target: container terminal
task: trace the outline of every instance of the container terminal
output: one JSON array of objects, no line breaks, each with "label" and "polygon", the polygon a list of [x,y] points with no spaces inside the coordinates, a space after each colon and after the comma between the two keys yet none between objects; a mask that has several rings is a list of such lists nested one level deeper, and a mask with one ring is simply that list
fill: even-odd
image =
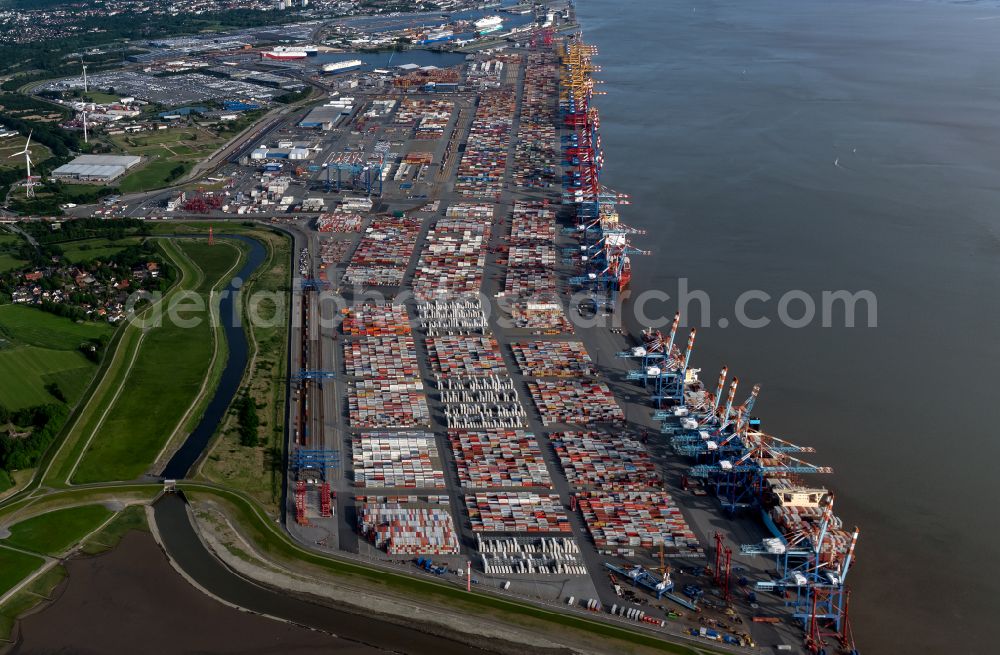
[{"label": "container terminal", "polygon": [[856,652],[850,628],[848,576],[859,536],[834,514],[834,496],[819,478],[832,471],[804,460],[812,449],[769,434],[753,410],[762,387],[743,383],[724,367],[716,380],[704,381],[695,365],[696,331],[683,329],[678,315],[668,330],[643,329],[631,335],[621,325],[633,258],[648,254],[632,245],[641,234],[618,215],[628,198],[604,186],[593,48],[581,39],[539,27],[524,46],[481,51],[447,71],[448,91],[408,83],[359,91],[342,102],[320,136],[297,115],[267,129],[287,141],[307,140],[311,165],[268,190],[290,165],[266,157],[241,163],[263,171],[261,195],[317,197],[322,213],[282,220],[294,228],[300,262],[291,308],[300,328],[293,331],[286,526],[304,545],[488,593],[513,596],[551,608],[730,651]]}]

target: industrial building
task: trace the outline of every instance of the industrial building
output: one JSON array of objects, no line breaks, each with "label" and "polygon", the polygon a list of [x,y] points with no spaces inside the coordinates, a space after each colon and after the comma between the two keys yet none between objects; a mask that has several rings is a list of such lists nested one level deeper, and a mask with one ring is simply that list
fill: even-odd
[{"label": "industrial building", "polygon": [[330,101],[324,105],[315,108],[299,123],[299,127],[308,128],[316,128],[324,130],[329,130],[334,128],[345,117],[350,115],[354,108],[353,104],[354,98],[345,97]]},{"label": "industrial building", "polygon": [[142,157],[130,155],[82,155],[54,170],[52,174],[55,179],[100,182],[108,182],[119,178],[127,171],[140,163]]},{"label": "industrial building", "polygon": [[256,161],[283,159],[292,160],[302,160],[311,159],[315,154],[315,150],[312,143],[300,141],[282,140],[272,147],[266,144],[259,144],[249,155],[250,159]]}]

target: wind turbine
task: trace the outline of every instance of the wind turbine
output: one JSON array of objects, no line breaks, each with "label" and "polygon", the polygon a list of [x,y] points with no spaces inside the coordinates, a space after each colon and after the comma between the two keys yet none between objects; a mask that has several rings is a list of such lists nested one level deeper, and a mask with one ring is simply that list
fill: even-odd
[{"label": "wind turbine", "polygon": [[82,73],[83,77],[83,89],[85,95],[88,91],[87,69],[86,65],[81,58]]},{"label": "wind turbine", "polygon": [[86,108],[82,111],[83,127],[83,131],[85,143],[89,143],[88,133],[87,114]]},{"label": "wind turbine", "polygon": [[26,183],[26,198],[34,198],[33,183],[31,172],[30,143],[30,141],[33,131],[30,131],[24,148],[23,150],[12,154],[9,158],[12,158],[23,154],[25,157],[27,172]]}]

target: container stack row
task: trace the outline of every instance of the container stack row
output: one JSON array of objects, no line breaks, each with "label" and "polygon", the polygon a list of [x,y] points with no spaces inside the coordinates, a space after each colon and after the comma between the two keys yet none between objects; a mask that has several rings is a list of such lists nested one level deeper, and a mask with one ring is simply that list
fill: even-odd
[{"label": "container stack row", "polygon": [[481,431],[451,430],[447,433],[455,459],[461,486],[472,489],[485,489],[531,487],[552,488],[552,482],[537,440],[532,433],[521,430],[491,430]]},{"label": "container stack row", "polygon": [[697,539],[671,497],[664,492],[614,492],[592,491],[575,494],[575,499],[592,538],[598,549],[618,554],[625,554],[641,548],[652,553],[662,545],[666,553],[672,556],[696,557],[704,554]]},{"label": "container stack row", "polygon": [[414,128],[414,139],[429,140],[440,138],[448,124],[454,109],[454,103],[446,100],[405,98],[395,116],[395,125]]},{"label": "container stack row", "polygon": [[481,553],[505,553],[510,552],[543,553],[550,552],[564,554],[577,554],[581,552],[575,538],[556,536],[552,537],[536,536],[523,537],[513,536],[493,537],[476,534],[476,550]]},{"label": "container stack row", "polygon": [[410,508],[392,503],[383,504],[363,504],[359,506],[358,515],[359,531],[378,548],[383,549],[391,555],[432,554],[457,554],[461,548],[450,513],[446,509],[436,508]]},{"label": "container stack row", "polygon": [[512,216],[511,242],[517,244],[539,242],[554,244],[556,237],[556,215],[554,210],[547,201],[517,201],[514,206]]},{"label": "container stack row", "polygon": [[642,444],[628,437],[600,432],[558,432],[548,436],[571,487],[579,489],[590,488],[605,490],[651,490],[660,487],[662,482],[657,472],[656,467]]},{"label": "container stack row", "polygon": [[376,495],[355,495],[355,502],[359,504],[392,504],[412,506],[416,507],[435,506],[440,506],[444,507],[450,505],[450,500],[449,496],[442,494],[423,495],[407,494],[380,494]]},{"label": "container stack row", "polygon": [[326,268],[337,264],[345,260],[351,251],[354,243],[348,239],[339,239],[325,238],[320,240],[319,255],[322,268]]},{"label": "container stack row", "polygon": [[412,336],[372,336],[344,342],[344,361],[347,375],[354,377],[403,380],[419,379],[420,375],[415,344]]},{"label": "container stack row", "polygon": [[488,217],[468,216],[446,216],[439,219],[427,235],[412,284],[413,293],[419,301],[444,297],[453,298],[457,296],[477,294],[481,289],[486,258],[486,246],[489,241],[492,213]]},{"label": "container stack row", "polygon": [[405,306],[401,304],[365,304],[353,306],[344,310],[343,329],[345,334],[355,336],[382,336],[405,335],[411,334],[411,327]]},{"label": "container stack row", "polygon": [[556,251],[554,245],[543,243],[527,243],[529,244],[515,245],[510,247],[507,261],[510,267],[524,267],[528,266],[548,268],[554,268],[557,264]]},{"label": "container stack row", "polygon": [[418,302],[416,306],[418,320],[421,326],[428,335],[434,336],[448,333],[471,334],[484,334],[487,330],[487,321],[481,299],[477,297],[470,296],[465,298],[450,300],[433,300]]},{"label": "container stack row", "polygon": [[338,210],[332,213],[324,213],[320,214],[317,220],[317,228],[318,232],[351,233],[360,232],[364,223],[364,219],[362,215],[358,213],[344,210]]},{"label": "container stack row", "polygon": [[379,216],[374,219],[371,225],[366,231],[345,273],[344,280],[348,284],[368,286],[399,286],[414,250],[421,228],[421,220],[415,218],[391,216]]},{"label": "container stack row", "polygon": [[430,414],[420,374],[415,344],[410,332],[405,306],[391,304],[369,304],[344,309],[344,333],[349,336],[342,341],[346,374],[360,379],[350,381],[348,387],[348,418],[352,428],[368,429],[412,427],[429,424]]},{"label": "container stack row", "polygon": [[[533,265],[524,265],[524,266],[508,268],[504,282],[503,301],[509,303],[522,303],[541,300],[545,302],[553,302],[562,309],[556,297],[558,289],[558,279],[556,274],[553,270]],[[541,327],[532,325],[528,327]]]},{"label": "container stack row", "polygon": [[602,382],[570,380],[562,381],[530,380],[527,384],[531,396],[542,418],[543,425],[564,424],[588,425],[597,424],[623,425],[624,421],[623,413],[610,389]]},{"label": "container stack row", "polygon": [[558,298],[548,298],[540,300],[524,299],[512,299],[508,305],[513,327],[554,334],[563,333],[573,334],[574,330],[566,315],[562,305]]},{"label": "container stack row", "polygon": [[503,375],[507,373],[498,342],[491,336],[465,335],[442,335],[427,338],[426,343],[429,355],[429,363],[433,374],[438,378]]},{"label": "container stack row", "polygon": [[524,425],[526,415],[503,360],[499,345],[494,337],[469,334],[429,336],[426,340],[431,371],[435,378],[440,394],[446,425],[451,428],[485,429],[514,428]]},{"label": "container stack row", "polygon": [[516,428],[525,424],[526,414],[520,402],[512,378],[505,374],[499,375],[472,377],[444,377],[437,380],[446,425],[450,428],[484,429],[499,428]]},{"label": "container stack row", "polygon": [[465,501],[474,532],[524,533],[562,533],[567,534],[572,532],[567,515],[560,504],[558,495],[526,492],[482,492],[465,496]]},{"label": "container stack row", "polygon": [[352,452],[355,486],[370,488],[404,488],[441,489],[445,487],[445,480],[433,433],[364,433],[352,439]]},{"label": "container stack row", "polygon": [[474,116],[465,151],[458,167],[455,189],[467,197],[479,198],[498,201],[503,187],[503,180],[511,137],[511,130],[516,104],[516,95],[513,91],[497,90],[483,93]]},{"label": "container stack row", "polygon": [[513,327],[548,333],[573,333],[573,328],[566,316],[558,294],[559,280],[556,269],[557,255],[555,248],[556,227],[554,210],[544,201],[518,201],[513,207],[510,245],[503,291],[499,296],[499,304],[510,316]]},{"label": "container stack row", "polygon": [[351,381],[348,392],[348,411],[351,428],[371,429],[390,428],[405,428],[425,425],[429,423],[430,415],[422,383],[409,381],[374,379]]},{"label": "container stack row", "polygon": [[547,188],[556,182],[556,169],[559,145],[555,128],[555,107],[552,99],[558,95],[557,80],[557,60],[551,52],[536,52],[527,54],[521,115],[515,149],[513,181],[520,188]]},{"label": "container stack row", "polygon": [[582,342],[533,340],[524,342],[516,342],[511,344],[515,359],[524,377],[540,378],[553,377],[592,377],[597,373],[593,363]]},{"label": "container stack row", "polygon": [[516,574],[537,576],[538,575],[587,575],[587,570],[584,564],[575,556],[570,554],[546,552],[542,553],[507,552],[503,553],[484,553],[480,555],[484,572],[488,575],[509,575]]},{"label": "container stack row", "polygon": [[503,57],[493,57],[482,61],[474,61],[470,63],[466,71],[466,79],[470,84],[475,85],[482,89],[491,88],[499,88],[502,78],[506,74],[507,64],[507,58]]}]

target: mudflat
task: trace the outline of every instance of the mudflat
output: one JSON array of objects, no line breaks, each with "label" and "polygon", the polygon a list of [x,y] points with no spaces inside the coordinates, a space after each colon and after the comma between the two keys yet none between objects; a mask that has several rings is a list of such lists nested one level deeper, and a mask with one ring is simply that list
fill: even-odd
[{"label": "mudflat", "polygon": [[69,575],[56,592],[54,603],[20,621],[19,640],[11,652],[16,654],[69,653],[76,655],[122,653],[235,653],[256,655],[323,652],[347,655],[369,655],[385,651],[316,631],[233,609],[211,598],[192,586],[171,567],[162,551],[148,533],[130,532],[113,551],[100,556],[74,559],[66,563]]}]

